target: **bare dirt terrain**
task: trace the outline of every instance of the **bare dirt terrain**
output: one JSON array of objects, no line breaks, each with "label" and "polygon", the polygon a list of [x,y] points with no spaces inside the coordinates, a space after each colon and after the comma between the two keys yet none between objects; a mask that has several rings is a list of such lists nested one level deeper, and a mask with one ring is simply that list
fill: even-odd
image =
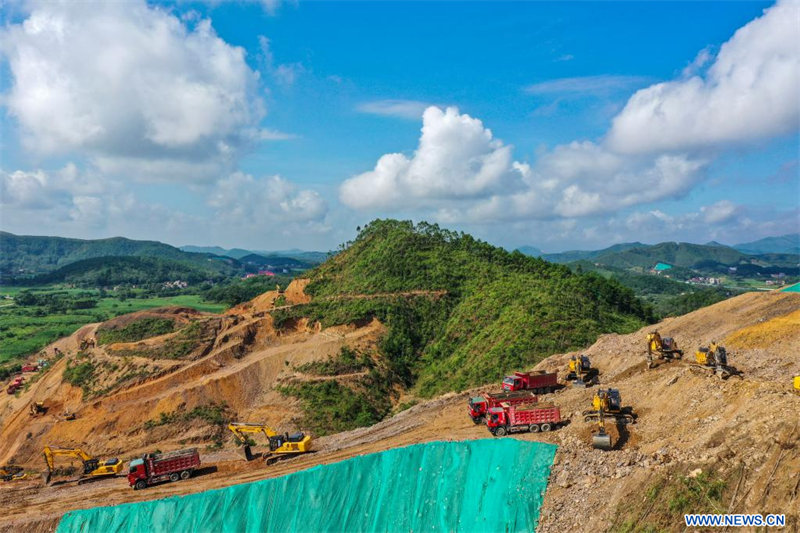
[{"label": "bare dirt terrain", "polygon": [[[554,432],[505,436],[559,444],[540,520],[539,532],[619,530],[620,508],[642,519],[654,517],[647,490],[674,475],[713,471],[726,478],[734,492],[724,500],[727,512],[786,512],[791,531],[798,531],[800,453],[799,396],[791,390],[791,376],[800,374],[800,327],[800,294],[753,292],[628,335],[606,335],[584,351],[600,371],[600,387],[618,387],[624,404],[633,406],[638,422],[612,434],[620,449],[604,453],[590,448],[593,425],[583,421],[582,411],[590,408],[593,389],[566,388],[545,398],[559,406],[569,424]],[[0,530],[51,531],[67,510],[167,497],[267,478],[368,453],[425,441],[493,438],[483,425],[474,425],[466,413],[467,397],[499,388],[491,385],[422,402],[374,426],[314,439],[316,452],[267,467],[258,461],[247,463],[230,443],[215,451],[204,448],[213,442],[216,429],[202,421],[144,428],[146,420],[157,420],[160,414],[189,410],[209,402],[225,402],[238,420],[263,421],[283,432],[297,429],[297,406],[273,388],[287,379],[306,379],[294,367],[333,355],[343,346],[373,346],[384,330],[380,323],[322,329],[315,324],[299,323],[290,331],[275,331],[268,312],[280,295],[272,291],[223,315],[211,349],[205,355],[184,361],[163,361],[157,376],[102,396],[82,399],[82,391],[62,381],[62,372],[83,338],[92,335],[96,326],[87,326],[56,344],[67,354],[18,398],[10,396],[0,399],[0,464],[19,464],[33,471],[42,470],[41,446],[82,447],[99,458],[117,456],[125,460],[155,448],[165,451],[191,445],[200,447],[205,469],[190,481],[164,484],[134,492],[123,478],[99,480],[79,485],[65,478],[47,487],[36,475],[22,481],[0,483]],[[715,339],[728,347],[730,363],[743,372],[743,377],[724,380],[690,364],[695,349]],[[687,353],[683,361],[668,362],[648,371],[644,356],[646,332],[654,329],[674,338]],[[570,353],[548,357],[536,369],[559,371],[562,378]],[[309,301],[297,281],[284,292],[287,305]],[[33,419],[27,412],[32,401],[42,401],[50,408],[45,415]],[[59,420],[59,413],[68,408],[79,415],[75,421]],[[112,349],[94,348],[98,359],[115,357]]]}]

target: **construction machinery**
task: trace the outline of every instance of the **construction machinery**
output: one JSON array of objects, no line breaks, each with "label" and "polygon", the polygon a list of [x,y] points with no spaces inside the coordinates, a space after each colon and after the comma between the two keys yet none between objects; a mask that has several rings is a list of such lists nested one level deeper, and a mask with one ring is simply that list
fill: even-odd
[{"label": "construction machinery", "polygon": [[25,479],[27,476],[22,467],[16,466],[5,466],[0,468],[0,480],[5,481],[13,481]]},{"label": "construction machinery", "polygon": [[560,387],[557,381],[557,373],[547,373],[543,371],[536,371],[534,372],[516,372],[512,375],[507,376],[503,379],[502,388],[505,391],[531,390],[537,394],[551,393]]},{"label": "construction machinery", "polygon": [[679,349],[676,341],[670,337],[662,337],[658,331],[653,331],[647,335],[647,355],[649,368],[655,368],[654,356],[661,360],[683,359],[683,351]]},{"label": "construction machinery", "polygon": [[535,403],[538,401],[537,395],[531,391],[521,390],[523,391],[517,391],[494,393],[488,393],[481,396],[470,398],[468,402],[468,412],[470,417],[476,425],[483,422],[489,409],[496,407]]},{"label": "construction machinery", "polygon": [[279,460],[296,456],[311,451],[312,445],[312,440],[310,436],[305,435],[301,432],[293,434],[279,434],[266,425],[237,422],[233,422],[228,425],[239,443],[243,446],[245,458],[249,461],[256,457],[251,453],[251,448],[247,434],[255,434],[262,433],[267,437],[269,444],[269,452],[265,452],[262,456],[268,466],[274,464]]},{"label": "construction machinery", "polygon": [[726,379],[733,375],[738,375],[739,371],[728,364],[727,353],[725,348],[712,341],[708,347],[700,347],[695,354],[697,365],[702,368],[709,369],[722,379]]},{"label": "construction machinery", "polygon": [[562,421],[559,408],[552,405],[547,406],[502,406],[489,409],[488,416],[486,422],[488,430],[495,436],[504,436],[510,433],[519,432],[545,432],[557,429],[562,425]]},{"label": "construction machinery", "polygon": [[800,393],[800,376],[795,376],[793,379],[793,385],[796,392]]},{"label": "construction machinery", "polygon": [[104,460],[100,460],[92,457],[80,448],[68,449],[51,448],[45,445],[43,452],[47,468],[45,475],[45,484],[49,484],[52,473],[55,467],[54,465],[56,457],[67,457],[81,459],[83,470],[78,482],[88,479],[119,475],[123,468],[123,464],[119,459],[115,458]]},{"label": "construction machinery", "polygon": [[609,419],[624,424],[635,423],[636,417],[631,408],[632,407],[622,407],[621,396],[618,389],[601,389],[595,392],[592,403],[592,410],[583,411],[584,421],[589,422],[599,422],[602,416],[603,421]]},{"label": "construction machinery", "polygon": [[32,402],[30,406],[30,416],[37,417],[46,413],[47,409],[43,402]]},{"label": "construction machinery", "polygon": [[596,368],[592,368],[589,357],[585,355],[571,357],[568,363],[568,372],[566,377],[566,381],[573,381],[573,386],[585,388],[588,387],[597,381],[598,372]]},{"label": "construction machinery", "polygon": [[612,443],[611,436],[606,432],[605,425],[605,411],[601,402],[598,421],[598,432],[593,434],[592,439],[592,447],[595,449],[599,449],[607,451],[612,449]]},{"label": "construction machinery", "polygon": [[130,470],[128,476],[129,485],[136,490],[140,490],[157,483],[167,481],[187,480],[201,464],[200,456],[196,447],[164,453],[149,453],[130,462]]},{"label": "construction machinery", "polygon": [[22,375],[17,375],[7,389],[7,394],[11,395],[15,394],[19,389],[23,387],[25,379]]}]

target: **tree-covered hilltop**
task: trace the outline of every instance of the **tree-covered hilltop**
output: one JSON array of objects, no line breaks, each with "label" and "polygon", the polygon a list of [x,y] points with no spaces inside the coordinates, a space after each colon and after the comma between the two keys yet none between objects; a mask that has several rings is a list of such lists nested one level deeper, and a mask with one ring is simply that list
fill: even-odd
[{"label": "tree-covered hilltop", "polygon": [[[276,313],[276,324],[302,316],[321,320],[325,326],[378,317],[389,329],[380,344],[380,355],[389,380],[425,396],[499,380],[506,372],[530,367],[548,355],[589,345],[602,333],[634,331],[653,319],[649,309],[629,290],[617,282],[592,273],[574,274],[569,268],[489,245],[466,234],[445,230],[436,225],[393,220],[376,220],[366,226],[341,252],[307,274],[311,281],[306,290],[315,299],[312,303]],[[314,394],[305,389],[305,397],[314,398]]]}]

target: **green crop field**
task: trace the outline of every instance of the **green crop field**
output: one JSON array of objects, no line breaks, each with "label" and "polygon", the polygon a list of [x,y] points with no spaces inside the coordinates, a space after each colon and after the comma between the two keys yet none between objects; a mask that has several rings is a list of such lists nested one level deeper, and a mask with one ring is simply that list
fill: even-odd
[{"label": "green crop field", "polygon": [[[23,287],[0,287],[0,364],[30,356],[57,339],[71,334],[85,324],[107,320],[116,316],[136,311],[166,306],[177,306],[188,307],[207,312],[221,312],[228,307],[224,304],[203,301],[200,295],[187,294],[165,297],[137,297],[119,298],[115,296],[102,295],[99,291],[50,287],[38,287],[34,289]],[[45,305],[17,305],[14,299],[23,291],[42,297],[57,294],[77,297],[81,295],[96,298],[96,306],[84,309],[55,310]],[[145,296],[137,294],[133,291],[135,296]]]}]

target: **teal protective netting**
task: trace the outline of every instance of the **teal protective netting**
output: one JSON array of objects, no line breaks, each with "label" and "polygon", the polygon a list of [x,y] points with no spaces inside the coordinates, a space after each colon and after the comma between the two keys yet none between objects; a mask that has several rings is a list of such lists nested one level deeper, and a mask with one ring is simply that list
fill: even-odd
[{"label": "teal protective netting", "polygon": [[276,478],[183,496],[130,504],[68,512],[60,521],[56,533],[103,532],[108,533],[139,532],[274,532],[278,533],[331,532],[534,532],[556,449],[555,445],[505,438],[419,444],[358,457]]}]

